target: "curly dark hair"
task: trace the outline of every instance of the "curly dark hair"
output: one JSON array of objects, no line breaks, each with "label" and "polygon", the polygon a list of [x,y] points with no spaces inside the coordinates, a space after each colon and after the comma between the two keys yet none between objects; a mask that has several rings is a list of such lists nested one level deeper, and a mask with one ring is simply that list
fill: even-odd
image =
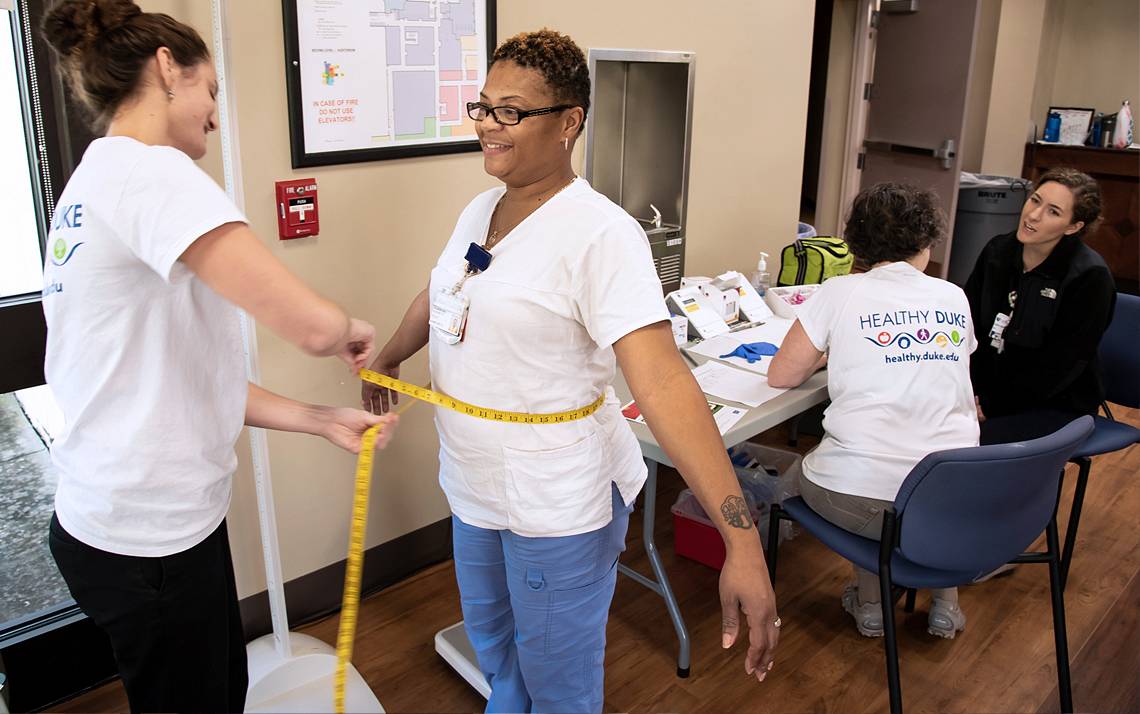
[{"label": "curly dark hair", "polygon": [[904,184],[884,182],[876,184],[861,191],[854,200],[846,225],[844,238],[857,259],[868,268],[882,262],[905,261],[942,240],[946,230],[946,219],[933,192]]},{"label": "curly dark hair", "polygon": [[585,55],[579,47],[568,35],[545,28],[537,31],[520,33],[504,41],[495,51],[490,62],[491,67],[498,61],[511,61],[525,68],[533,68],[540,72],[552,91],[557,102],[583,108],[583,124],[590,105],[590,79],[588,66]]},{"label": "curly dark hair", "polygon": [[1074,196],[1071,223],[1084,222],[1082,228],[1073,235],[1078,237],[1083,236],[1098,225],[1103,211],[1101,190],[1097,181],[1090,176],[1074,168],[1060,167],[1049,169],[1034,184],[1038,187],[1050,182],[1055,182],[1068,188]]},{"label": "curly dark hair", "polygon": [[42,23],[42,34],[60,59],[60,70],[75,95],[90,113],[94,128],[101,132],[120,105],[138,89],[143,67],[160,47],[167,47],[180,67],[189,68],[210,58],[209,50],[199,34],[191,27],[164,14],[144,12],[133,0],[63,0],[53,5]]}]

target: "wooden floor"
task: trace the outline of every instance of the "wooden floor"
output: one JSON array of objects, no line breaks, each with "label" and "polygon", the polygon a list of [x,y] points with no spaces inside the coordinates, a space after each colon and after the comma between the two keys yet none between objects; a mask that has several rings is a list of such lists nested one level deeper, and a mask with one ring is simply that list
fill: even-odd
[{"label": "wooden floor", "polygon": [[[673,555],[670,505],[683,484],[673,471],[662,469],[658,513],[658,543],[693,640],[692,677],[675,677],[675,638],[661,599],[629,579],[620,577],[608,629],[606,710],[638,712],[880,712],[888,709],[882,641],[862,638],[839,605],[839,594],[849,575],[849,566],[806,534],[783,545],[776,591],[784,625],[775,669],[763,685],[744,675],[741,649],[721,651],[717,572]],[[904,705],[910,712],[1053,712],[1059,710],[1046,566],[1022,565],[1010,576],[961,589],[960,600],[969,620],[966,630],[951,642],[925,634],[928,600],[920,594],[915,614],[900,614],[900,652]],[[1077,711],[1139,712],[1140,703],[1140,446],[1095,460],[1066,598],[1074,699]],[[361,608],[355,663],[389,712],[481,712],[485,702],[434,653],[433,633],[461,619],[453,568],[446,562],[365,600]],[[59,711],[120,711],[126,708],[121,686],[115,682],[66,703]],[[640,515],[634,514],[625,562],[649,572],[640,537]],[[335,640],[337,619],[333,616],[302,630],[331,643]],[[1061,510],[1066,517],[1075,471],[1070,470]],[[1140,411],[1120,410],[1118,417],[1140,426]],[[761,440],[780,446],[783,432],[774,429]]]}]

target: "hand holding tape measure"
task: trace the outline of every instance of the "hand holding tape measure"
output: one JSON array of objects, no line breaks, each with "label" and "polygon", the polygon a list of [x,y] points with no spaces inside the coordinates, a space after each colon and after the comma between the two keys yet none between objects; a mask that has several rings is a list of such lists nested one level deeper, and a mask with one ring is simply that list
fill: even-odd
[{"label": "hand holding tape measure", "polygon": [[[341,714],[345,711],[345,686],[347,665],[352,656],[359,606],[364,547],[374,454],[377,439],[383,424],[371,427],[363,434],[357,464],[345,581],[336,648],[337,662],[334,679],[334,705],[336,713]],[[404,382],[394,377],[363,368],[358,375],[363,381],[438,406],[474,417],[507,423],[536,424],[549,424],[562,423],[583,419],[597,411],[605,401],[605,392],[587,406],[562,412],[537,414],[499,410],[470,404],[433,390]],[[387,398],[381,395],[384,411],[388,407]],[[402,413],[416,402],[410,402],[397,413]]]}]

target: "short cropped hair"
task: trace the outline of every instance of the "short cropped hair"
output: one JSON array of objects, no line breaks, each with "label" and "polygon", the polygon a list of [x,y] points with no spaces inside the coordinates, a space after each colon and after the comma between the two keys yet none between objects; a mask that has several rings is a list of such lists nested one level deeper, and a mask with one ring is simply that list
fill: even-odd
[{"label": "short cropped hair", "polygon": [[537,31],[520,33],[504,41],[496,50],[491,58],[490,66],[499,61],[511,61],[522,67],[536,69],[544,78],[558,103],[581,107],[584,114],[588,114],[590,103],[590,75],[585,55],[570,36],[545,28]]},{"label": "short cropped hair", "polygon": [[946,230],[946,220],[934,192],[899,183],[879,183],[862,190],[854,200],[846,225],[844,238],[857,259],[868,268],[878,263],[905,261],[942,240]]}]

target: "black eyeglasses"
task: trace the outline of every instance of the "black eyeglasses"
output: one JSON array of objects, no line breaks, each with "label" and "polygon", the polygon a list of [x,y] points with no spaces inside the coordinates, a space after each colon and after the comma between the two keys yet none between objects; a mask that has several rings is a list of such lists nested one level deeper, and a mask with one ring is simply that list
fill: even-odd
[{"label": "black eyeglasses", "polygon": [[502,125],[516,125],[524,118],[552,113],[571,108],[575,105],[560,105],[530,110],[524,110],[509,106],[492,107],[482,102],[469,102],[466,104],[468,117],[477,122],[483,121],[488,114],[492,115],[495,121]]}]

